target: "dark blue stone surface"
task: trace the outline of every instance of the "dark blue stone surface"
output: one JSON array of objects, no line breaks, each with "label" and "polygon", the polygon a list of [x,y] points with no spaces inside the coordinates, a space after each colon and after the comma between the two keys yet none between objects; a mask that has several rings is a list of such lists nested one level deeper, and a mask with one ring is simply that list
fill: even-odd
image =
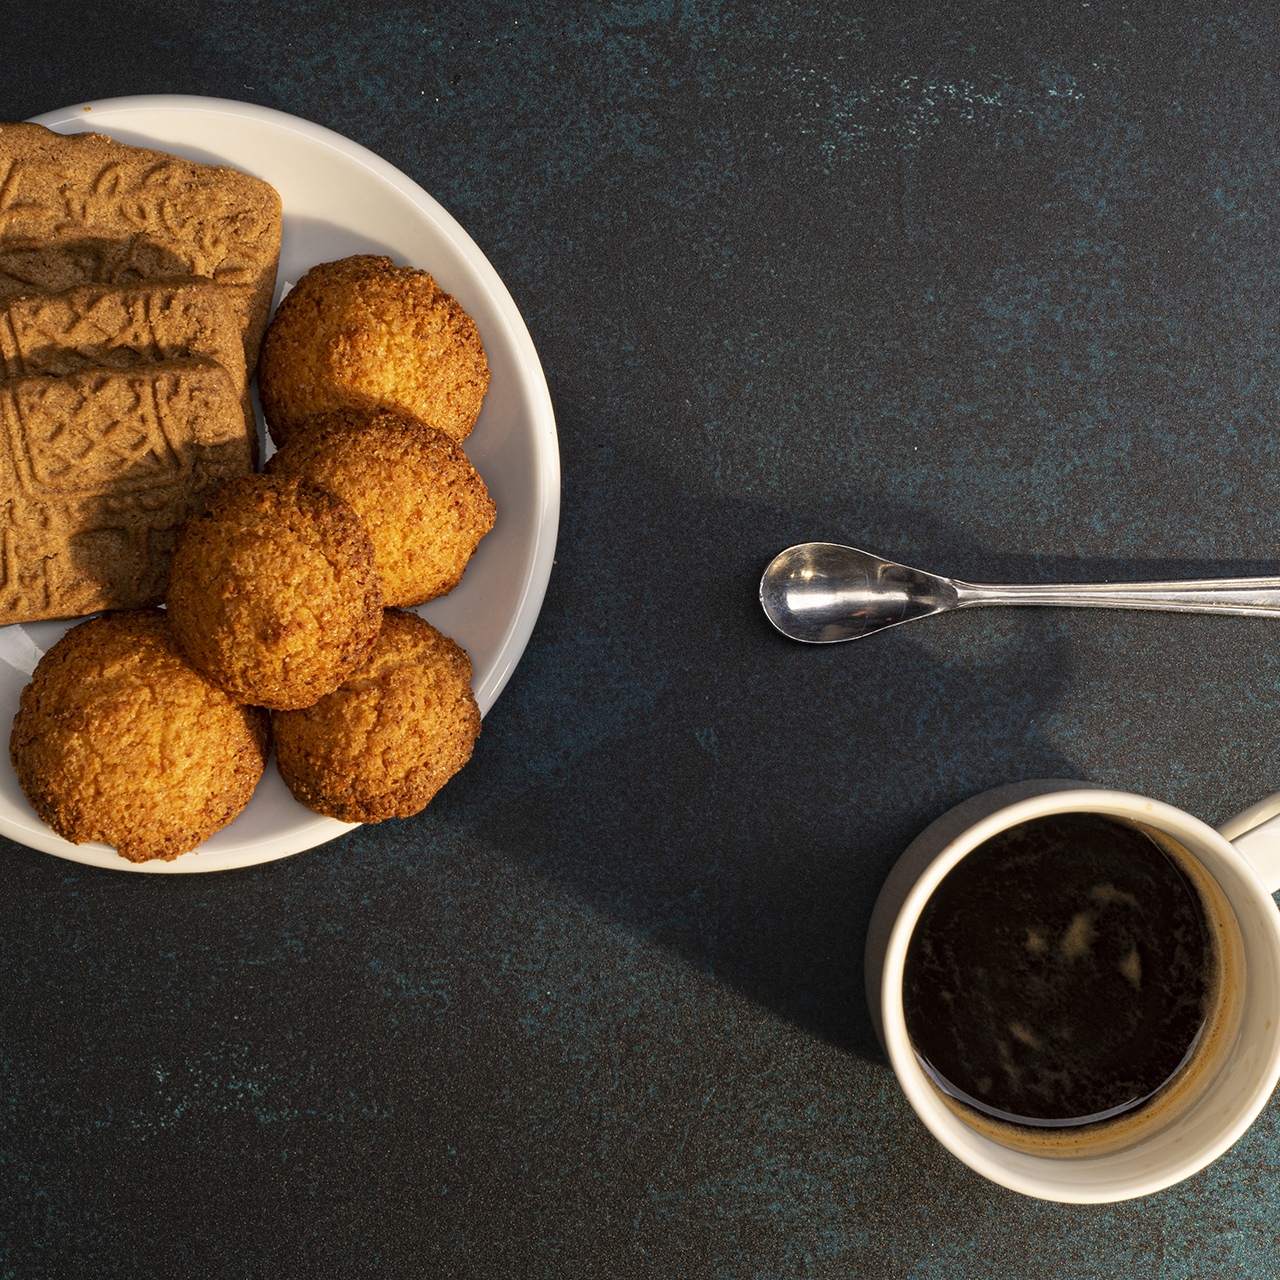
[{"label": "dark blue stone surface", "polygon": [[1270,621],[1093,612],[988,611],[937,619],[852,646],[802,648],[774,635],[754,600],[760,569],[788,542],[824,537],[969,579],[1044,581],[1280,573],[1276,474],[1280,28],[1268,7],[1138,3],[912,5],[667,2],[537,6],[54,0],[0,11],[0,118],[18,119],[100,96],[172,92],[243,98],[317,121],[377,151],[433,193],[472,234],[510,288],[538,345],[556,406],[565,479],[558,561],[533,643],[485,725],[474,761],[419,818],[373,826],[279,863],[212,877],[150,878],[93,871],[0,841],[0,1276],[1012,1278],[1273,1277],[1279,1233],[1277,1103],[1219,1163],[1171,1191],[1112,1207],[1046,1205],[991,1186],[945,1153],[914,1118],[875,1046],[861,992],[864,927],[888,866],[913,836],[953,802],[1019,777],[1067,777],[1147,793],[1217,823],[1280,786],[1280,633]]}]

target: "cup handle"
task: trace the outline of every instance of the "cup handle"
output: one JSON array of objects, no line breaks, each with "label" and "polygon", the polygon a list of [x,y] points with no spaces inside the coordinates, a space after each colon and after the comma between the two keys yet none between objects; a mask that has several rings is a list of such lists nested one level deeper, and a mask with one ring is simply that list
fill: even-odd
[{"label": "cup handle", "polygon": [[1280,791],[1251,806],[1219,827],[1218,832],[1241,852],[1254,867],[1270,893],[1280,892]]}]

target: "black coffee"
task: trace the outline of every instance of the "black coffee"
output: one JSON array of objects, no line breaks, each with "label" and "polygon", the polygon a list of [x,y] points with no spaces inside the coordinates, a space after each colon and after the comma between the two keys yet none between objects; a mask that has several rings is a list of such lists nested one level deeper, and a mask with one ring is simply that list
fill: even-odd
[{"label": "black coffee", "polygon": [[1156,1093],[1186,1059],[1204,1024],[1215,981],[1212,944],[1200,895],[1181,869],[1144,831],[1096,814],[1071,813],[1040,818],[1004,831],[971,852],[946,876],[927,904],[910,941],[903,982],[906,1024],[917,1053],[939,1087],[994,1115],[1032,1125],[1084,1124],[1136,1107]]}]

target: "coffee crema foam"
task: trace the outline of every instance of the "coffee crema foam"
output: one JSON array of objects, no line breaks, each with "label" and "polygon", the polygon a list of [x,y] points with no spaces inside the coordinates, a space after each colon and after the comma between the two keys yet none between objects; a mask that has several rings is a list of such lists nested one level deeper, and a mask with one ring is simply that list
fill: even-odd
[{"label": "coffee crema foam", "polygon": [[936,888],[915,926],[905,962],[903,1010],[917,1058],[945,1104],[972,1127],[1007,1146],[1041,1154],[1091,1154],[1125,1145],[1172,1121],[1196,1100],[1238,1028],[1243,987],[1243,947],[1233,914],[1218,884],[1186,849],[1155,828],[1094,813],[1066,813],[1038,818],[999,833],[967,855]]}]

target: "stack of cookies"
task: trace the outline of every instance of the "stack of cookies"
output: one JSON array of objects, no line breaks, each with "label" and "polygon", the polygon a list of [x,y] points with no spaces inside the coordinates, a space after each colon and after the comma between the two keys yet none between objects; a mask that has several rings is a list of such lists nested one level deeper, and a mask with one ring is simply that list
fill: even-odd
[{"label": "stack of cookies", "polygon": [[247,390],[270,311],[280,247],[281,204],[269,184],[229,168],[205,165],[87,133],[62,136],[33,123],[0,125],[0,624],[154,605],[163,600],[169,557],[178,527],[228,478],[255,470],[257,435]]},{"label": "stack of cookies", "polygon": [[295,796],[309,808],[344,821],[367,822],[416,814],[469,758],[480,726],[467,653],[408,609],[452,591],[495,518],[495,504],[461,447],[478,415],[490,374],[474,321],[426,272],[397,266],[384,257],[363,255],[313,267],[284,299],[268,331],[257,376],[268,427],[279,448],[262,475],[233,481],[183,530],[173,556],[167,605],[176,638],[193,665],[234,697],[270,709],[279,771]]}]

